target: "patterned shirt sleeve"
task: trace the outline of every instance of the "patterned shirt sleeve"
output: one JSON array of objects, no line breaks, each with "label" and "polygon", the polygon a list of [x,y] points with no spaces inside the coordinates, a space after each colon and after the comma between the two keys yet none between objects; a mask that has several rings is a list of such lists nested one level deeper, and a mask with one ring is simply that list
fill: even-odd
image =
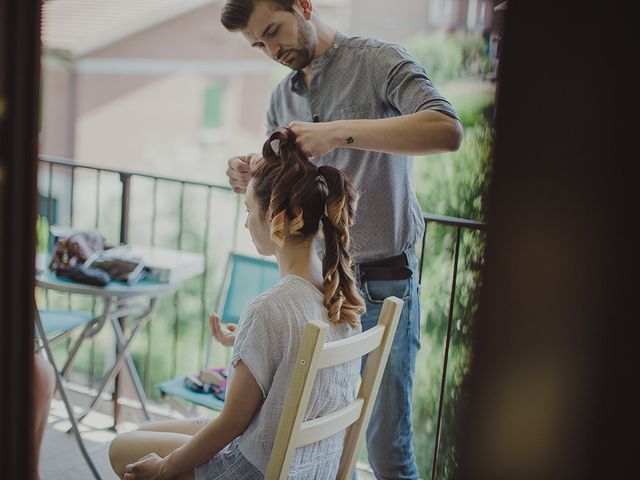
[{"label": "patterned shirt sleeve", "polygon": [[455,111],[452,106],[436,88],[421,65],[416,62],[404,48],[396,45],[388,45],[383,56],[388,64],[387,76],[384,80],[384,94],[389,102],[402,114],[410,114],[425,110],[436,110],[453,118],[458,119]]}]

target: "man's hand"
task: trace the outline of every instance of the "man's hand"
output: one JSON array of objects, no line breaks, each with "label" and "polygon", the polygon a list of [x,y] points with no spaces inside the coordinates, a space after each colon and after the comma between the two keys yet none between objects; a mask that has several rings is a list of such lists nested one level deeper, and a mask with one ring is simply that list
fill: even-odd
[{"label": "man's hand", "polygon": [[252,172],[262,163],[263,159],[262,155],[252,153],[242,156],[231,157],[228,162],[228,168],[226,173],[229,178],[229,182],[232,188],[235,193],[245,193],[247,185],[250,179]]},{"label": "man's hand", "polygon": [[237,326],[232,324],[226,324],[227,332],[223,332],[220,322],[220,318],[216,313],[212,313],[209,317],[210,324],[211,330],[212,335],[218,342],[227,347],[232,347],[235,341],[236,333]]},{"label": "man's hand", "polygon": [[167,480],[171,477],[166,476],[164,472],[164,460],[155,453],[149,453],[136,462],[127,466],[125,470],[124,480]]},{"label": "man's hand", "polygon": [[250,160],[253,154],[248,154],[248,155],[232,157],[228,162],[228,168],[226,173],[229,179],[229,183],[235,193],[245,193],[250,177]]},{"label": "man's hand", "polygon": [[294,121],[289,124],[289,128],[296,134],[296,143],[310,159],[316,156],[323,155],[328,153],[335,149],[338,145],[336,138],[337,132],[334,122],[317,123]]}]

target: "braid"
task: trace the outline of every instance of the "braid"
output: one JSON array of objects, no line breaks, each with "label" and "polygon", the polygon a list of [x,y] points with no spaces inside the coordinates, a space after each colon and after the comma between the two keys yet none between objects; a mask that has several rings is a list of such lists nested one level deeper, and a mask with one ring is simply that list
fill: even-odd
[{"label": "braid", "polygon": [[324,214],[322,220],[325,242],[325,247],[323,261],[323,273],[324,303],[329,313],[329,317],[332,322],[336,323],[340,321],[343,298],[340,291],[338,266],[341,255],[337,232],[330,219]]},{"label": "braid", "polygon": [[353,326],[358,324],[358,316],[365,312],[365,304],[357,289],[353,269],[352,260],[348,251],[350,241],[349,228],[353,223],[353,219],[357,198],[355,192],[342,173],[333,167],[323,166],[318,169],[320,174],[324,177],[328,186],[329,193],[326,204],[327,215],[322,216],[322,221],[325,240],[325,251],[323,259],[323,269],[324,303],[329,312],[330,320],[335,323],[347,323]]}]

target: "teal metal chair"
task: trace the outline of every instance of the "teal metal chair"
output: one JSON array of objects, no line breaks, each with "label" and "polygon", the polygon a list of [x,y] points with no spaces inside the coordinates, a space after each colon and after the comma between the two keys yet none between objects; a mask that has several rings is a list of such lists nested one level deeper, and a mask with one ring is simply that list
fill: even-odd
[{"label": "teal metal chair", "polygon": [[[39,311],[36,306],[35,325],[36,340],[46,352],[47,359],[53,367],[56,379],[56,388],[65,406],[71,425],[69,432],[73,433],[83,456],[94,476],[98,480],[102,479],[87,451],[78,428],[78,424],[66,391],[64,377],[68,371],[80,347],[84,340],[94,335],[101,329],[107,317],[95,317],[91,312],[68,310],[43,310]],[[82,325],[84,325],[82,332],[71,348],[63,369],[59,370],[52,355],[51,344],[67,336]]]},{"label": "teal metal chair", "polygon": [[[222,323],[238,324],[242,312],[247,303],[261,293],[275,285],[281,279],[277,264],[273,261],[239,254],[232,252],[228,257],[223,284],[216,301],[217,311]],[[184,377],[180,377],[163,382],[157,385],[164,400],[186,416],[193,415],[196,405],[218,411],[222,410],[223,402],[210,393],[197,393],[187,388],[184,384]],[[213,345],[213,338],[209,335],[204,367],[209,366]],[[185,401],[192,407],[186,410],[176,399]]]},{"label": "teal metal chair", "polygon": [[35,332],[36,340],[44,347],[45,343],[51,344],[55,343],[68,336],[80,326],[85,325],[79,336],[71,347],[65,363],[60,372],[65,378],[75,358],[80,347],[85,340],[95,335],[102,327],[107,319],[107,316],[99,317],[95,317],[92,312],[76,310],[38,310],[43,330],[42,332],[38,327]]}]

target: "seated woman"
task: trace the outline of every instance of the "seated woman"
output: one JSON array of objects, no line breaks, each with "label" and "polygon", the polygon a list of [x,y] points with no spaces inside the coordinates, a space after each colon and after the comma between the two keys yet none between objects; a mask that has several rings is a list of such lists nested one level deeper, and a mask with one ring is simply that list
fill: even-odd
[{"label": "seated woman", "polygon": [[[356,195],[343,173],[333,167],[313,165],[298,148],[292,131],[285,129],[274,133],[264,145],[262,161],[254,170],[246,192],[247,219],[245,224],[259,253],[276,256],[281,278],[276,286],[255,298],[245,307],[236,332],[223,334],[217,316],[211,318],[213,334],[222,343],[233,346],[226,400],[221,414],[212,420],[182,420],[159,422],[143,426],[137,431],[119,435],[112,442],[109,454],[114,471],[123,479],[261,479],[265,474],[304,328],[309,319],[322,319],[330,325],[327,341],[339,340],[360,332],[359,316],[364,312],[364,303],[358,292],[351,268],[349,252],[349,231],[354,215]],[[318,372],[305,420],[331,413],[353,400],[359,375],[359,360]],[[336,478],[345,431],[297,450],[289,472],[289,478]],[[316,253],[315,242],[321,227],[325,245],[322,263]]]}]

